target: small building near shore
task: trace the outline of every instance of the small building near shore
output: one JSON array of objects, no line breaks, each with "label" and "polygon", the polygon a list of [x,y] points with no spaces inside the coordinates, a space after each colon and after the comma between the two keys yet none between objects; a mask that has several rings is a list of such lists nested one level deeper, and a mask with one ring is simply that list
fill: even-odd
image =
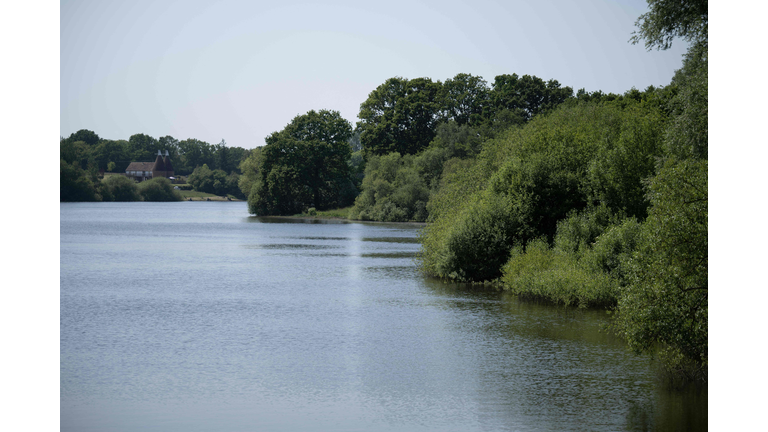
[{"label": "small building near shore", "polygon": [[166,149],[164,158],[160,150],[158,150],[157,156],[154,162],[131,162],[124,172],[126,176],[139,182],[150,179],[160,177],[168,178],[173,177],[174,173],[168,151]]}]

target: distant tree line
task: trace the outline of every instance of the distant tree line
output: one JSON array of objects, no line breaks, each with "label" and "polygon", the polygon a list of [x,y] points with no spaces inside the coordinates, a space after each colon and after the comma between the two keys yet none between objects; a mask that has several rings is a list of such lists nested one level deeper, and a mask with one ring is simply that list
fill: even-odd
[{"label": "distant tree line", "polygon": [[93,131],[82,129],[65,138],[60,139],[60,158],[71,164],[75,160],[83,170],[93,168],[102,172],[123,172],[131,162],[150,162],[154,160],[158,150],[168,151],[176,174],[189,176],[197,166],[208,165],[210,169],[220,169],[228,173],[235,171],[239,173],[239,163],[248,156],[249,150],[239,147],[228,147],[224,140],[214,145],[192,138],[180,141],[170,136],[165,136],[158,139],[141,133],[132,135],[128,140],[113,140],[101,138]]},{"label": "distant tree line", "polygon": [[145,134],[134,134],[127,140],[113,140],[101,138],[93,131],[82,129],[65,138],[60,138],[61,180],[60,201],[93,201],[110,200],[110,195],[99,180],[100,175],[104,173],[123,173],[130,163],[136,161],[153,162],[158,150],[169,153],[176,175],[189,175],[196,182],[192,184],[195,190],[223,195],[230,194],[245,199],[238,186],[240,171],[240,163],[249,156],[250,151],[240,147],[228,147],[224,140],[214,145],[192,138],[180,141],[168,135],[157,139]]}]

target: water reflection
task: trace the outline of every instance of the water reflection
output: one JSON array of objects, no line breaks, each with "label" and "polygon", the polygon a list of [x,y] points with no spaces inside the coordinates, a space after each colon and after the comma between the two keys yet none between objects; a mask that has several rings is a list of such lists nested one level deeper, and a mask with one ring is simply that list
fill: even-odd
[{"label": "water reflection", "polygon": [[360,241],[367,242],[372,242],[395,243],[399,243],[418,244],[419,242],[418,238],[412,237],[363,237]]},{"label": "water reflection", "polygon": [[340,249],[340,246],[330,245],[302,244],[256,244],[254,245],[241,245],[242,248],[249,249],[272,249],[279,250],[283,249],[296,250],[317,250]]},{"label": "water reflection", "polygon": [[367,253],[361,254],[361,257],[368,258],[412,258],[416,256],[418,252],[392,252],[388,253]]},{"label": "water reflection", "polygon": [[[595,422],[610,430],[706,430],[707,389],[672,390],[659,385],[650,359],[630,353],[622,342],[607,330],[608,318],[603,311],[570,309],[521,300],[507,293],[479,291],[472,285],[447,283],[425,279],[424,286],[444,301],[444,306],[461,311],[455,324],[456,331],[482,332],[482,337],[472,345],[488,350],[485,354],[476,356],[477,369],[484,372],[480,378],[484,398],[502,400],[493,416],[508,416],[511,423],[527,418],[539,424],[536,428],[556,430],[582,430],[597,429]],[[504,358],[503,367],[499,368],[499,357]]]}]

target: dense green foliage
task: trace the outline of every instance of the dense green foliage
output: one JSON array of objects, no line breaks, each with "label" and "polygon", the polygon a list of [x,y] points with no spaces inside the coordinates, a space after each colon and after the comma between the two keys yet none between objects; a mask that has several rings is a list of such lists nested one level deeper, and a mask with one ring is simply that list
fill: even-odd
[{"label": "dense green foliage", "polygon": [[498,75],[490,89],[483,78],[461,73],[443,83],[426,78],[407,79],[399,77],[391,78],[375,89],[361,105],[357,129],[360,133],[360,141],[366,157],[396,152],[402,155],[416,154],[425,149],[435,137],[439,124],[451,121],[460,126],[467,125],[482,129],[485,135],[529,120],[535,115],[548,111],[573,96],[573,90],[569,87],[561,87],[557,80],[544,81],[536,76]]},{"label": "dense green foliage", "polygon": [[246,198],[239,186],[240,175],[233,171],[228,175],[223,169],[212,170],[205,164],[201,167],[197,167],[187,179],[187,181],[192,187],[196,191],[208,193],[222,196],[231,195],[242,200]]},{"label": "dense green foliage", "polygon": [[[651,11],[638,20],[639,30],[634,42],[644,38],[648,47],[667,48],[674,37],[683,37],[692,42],[682,67],[667,87],[628,91],[624,95],[578,92],[575,98],[567,99],[556,108],[545,107],[541,113],[528,109],[521,103],[502,111],[514,127],[482,141],[480,153],[463,161],[462,169],[447,171],[449,164],[445,162],[439,185],[427,205],[431,224],[423,231],[422,269],[431,275],[465,281],[496,280],[501,287],[519,295],[583,307],[611,307],[615,312],[614,328],[634,350],[658,355],[667,370],[684,379],[707,380],[707,232],[708,79],[706,2],[685,3],[649,0]],[[498,116],[500,103],[492,102]],[[494,83],[494,91],[504,86]]]},{"label": "dense green foliage", "polygon": [[60,161],[60,202],[66,202],[89,201],[102,201],[101,185],[94,170],[83,170],[77,161],[69,163],[63,158]]},{"label": "dense green foliage", "polygon": [[652,204],[649,216],[643,225],[637,251],[627,262],[629,284],[620,292],[617,319],[617,329],[637,352],[654,351],[657,347],[667,369],[692,378],[705,378],[708,359],[707,341],[708,333],[708,189],[707,174],[708,164],[706,160],[688,159],[680,161],[670,157],[649,184],[649,198]]},{"label": "dense green foliage", "polygon": [[371,156],[366,166],[365,175],[362,185],[363,191],[356,199],[355,206],[350,213],[350,218],[362,220],[395,221],[426,221],[426,204],[429,198],[429,190],[425,182],[416,170],[413,155],[402,156],[397,152],[384,156]]},{"label": "dense green foliage", "polygon": [[434,135],[441,108],[441,100],[442,84],[433,82],[428,78],[407,79],[399,77],[389,79],[372,92],[366,101],[361,104],[358,127],[361,132],[360,140],[367,153],[374,155],[380,155],[396,152],[403,154],[413,154],[426,147]]},{"label": "dense green foliage", "polygon": [[660,155],[664,121],[656,108],[638,102],[623,108],[616,103],[564,106],[547,116],[535,118],[524,127],[511,129],[504,135],[486,142],[470,173],[461,173],[438,192],[427,207],[434,222],[424,231],[423,269],[438,276],[462,280],[491,280],[499,277],[513,247],[524,247],[529,241],[542,237],[551,243],[554,239],[559,221],[572,212],[602,204],[612,212],[643,218],[648,208],[643,198],[642,180],[653,173],[655,157]]},{"label": "dense green foliage", "polygon": [[251,171],[242,186],[248,189],[249,212],[260,215],[288,215],[300,213],[311,207],[321,210],[349,205],[357,194],[351,175],[348,162],[351,154],[349,140],[352,134],[351,125],[336,111],[321,110],[317,112],[313,110],[306,114],[295,117],[282,131],[271,134],[266,140],[266,145],[254,156],[254,160],[246,164]]},{"label": "dense green foliage", "polygon": [[70,164],[76,160],[83,169],[90,165],[103,172],[123,172],[130,163],[136,161],[153,162],[158,150],[169,152],[176,175],[188,175],[197,167],[206,164],[213,169],[221,169],[228,173],[239,170],[238,165],[248,156],[249,151],[240,147],[227,147],[225,140],[215,145],[192,138],[180,141],[168,135],[157,139],[145,134],[134,134],[127,140],[112,140],[100,138],[96,133],[88,130],[80,130],[65,138],[60,138],[60,157]]},{"label": "dense green foliage", "polygon": [[[144,134],[134,134],[127,140],[110,140],[101,138],[94,132],[87,130],[80,130],[65,138],[60,138],[61,178],[60,201],[110,201],[112,192],[102,186],[98,179],[103,172],[123,173],[130,163],[136,161],[152,162],[158,150],[169,152],[175,175],[185,175],[204,165],[214,170],[216,178],[211,180],[210,185],[211,193],[228,194],[244,199],[245,197],[238,186],[240,165],[249,155],[251,151],[238,147],[227,147],[224,140],[214,146],[194,138],[179,141],[170,136],[165,136],[157,139]],[[118,200],[131,200],[124,196]]]},{"label": "dense green foliage", "polygon": [[416,155],[401,155],[396,152],[381,156],[371,155],[366,165],[361,186],[362,191],[355,201],[355,206],[350,214],[351,219],[386,221],[426,221],[428,217],[427,204],[432,194],[440,188],[443,173],[462,168],[465,161],[478,153],[483,140],[477,129],[466,124],[460,125],[454,120],[438,125],[436,135],[429,147]]},{"label": "dense green foliage", "polygon": [[113,175],[104,179],[103,182],[110,194],[113,201],[123,201],[127,202],[132,201],[140,201],[142,198],[139,192],[137,183],[133,180],[127,177],[120,175]]},{"label": "dense green foliage", "polygon": [[138,183],[138,191],[144,201],[155,201],[159,202],[172,201],[182,201],[182,196],[178,191],[174,189],[172,183],[168,179],[160,177]]}]

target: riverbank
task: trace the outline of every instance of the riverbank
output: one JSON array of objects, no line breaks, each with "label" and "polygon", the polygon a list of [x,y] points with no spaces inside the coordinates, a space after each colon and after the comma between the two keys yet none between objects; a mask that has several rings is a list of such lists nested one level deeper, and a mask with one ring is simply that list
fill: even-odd
[{"label": "riverbank", "polygon": [[342,220],[355,222],[374,223],[394,223],[411,224],[426,225],[426,223],[413,221],[395,222],[373,221],[369,220],[351,219],[349,217],[350,212],[354,206],[351,206],[343,208],[325,210],[323,211],[317,211],[313,209],[308,210],[307,212],[290,216],[284,216],[282,217],[297,219],[312,219],[335,220]]},{"label": "riverbank", "polygon": [[246,201],[234,197],[233,195],[229,195],[221,196],[213,194],[191,190],[177,190],[182,196],[184,201]]},{"label": "riverbank", "polygon": [[183,201],[234,201],[243,202],[244,200],[233,198],[220,196],[212,195],[205,197],[185,197]]}]

